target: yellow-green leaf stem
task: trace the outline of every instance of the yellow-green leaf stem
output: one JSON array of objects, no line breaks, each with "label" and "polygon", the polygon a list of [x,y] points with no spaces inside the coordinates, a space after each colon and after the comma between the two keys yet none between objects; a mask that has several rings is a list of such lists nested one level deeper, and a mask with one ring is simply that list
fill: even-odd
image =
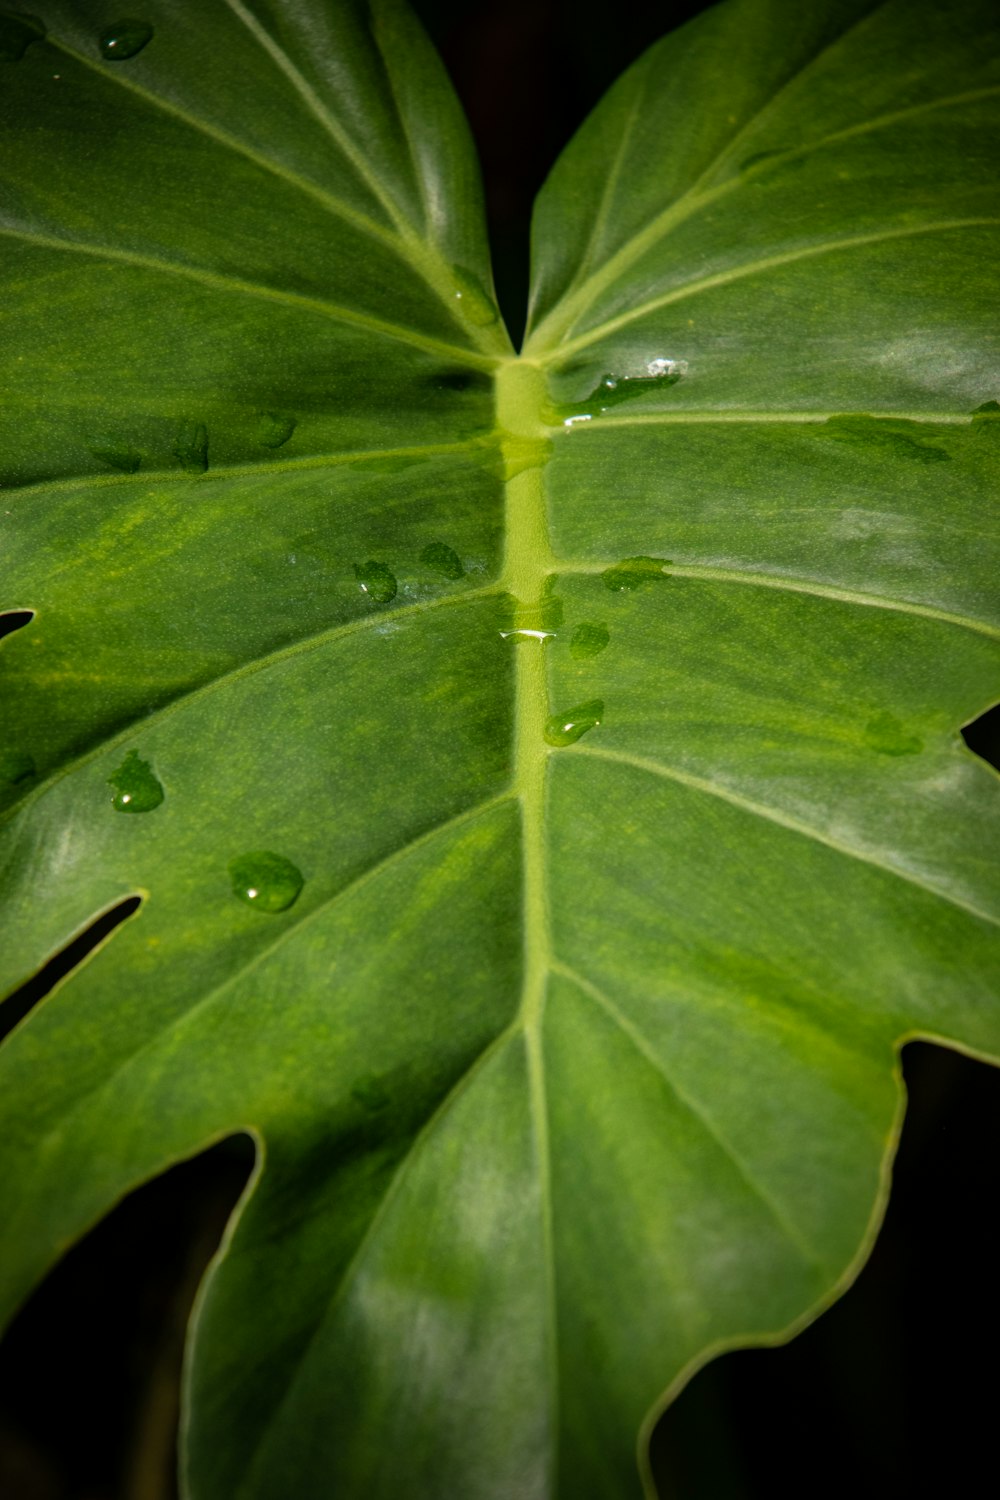
[{"label": "yellow-green leaf stem", "polygon": [[[542,414],[547,398],[545,376],[537,366],[520,360],[501,365],[496,380],[498,422],[506,473],[506,545],[502,582],[512,596],[523,603],[541,605],[544,588],[554,566],[546,524],[544,486],[544,446],[548,433]],[[544,991],[549,949],[543,831],[547,749],[542,732],[549,712],[544,657],[546,642],[541,639],[524,639],[510,642],[516,654],[516,684],[514,777],[522,808],[524,848],[524,905],[525,935],[522,1016],[529,1029],[538,1022]]]}]

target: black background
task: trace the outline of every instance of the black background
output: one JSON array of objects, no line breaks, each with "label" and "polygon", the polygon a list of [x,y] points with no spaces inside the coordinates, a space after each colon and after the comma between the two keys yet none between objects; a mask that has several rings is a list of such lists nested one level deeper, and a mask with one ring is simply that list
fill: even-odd
[{"label": "black background", "polygon": [[[654,1467],[664,1500],[777,1500],[833,1495],[863,1500],[976,1495],[995,1491],[996,1363],[1000,1329],[997,1137],[1000,1118],[1000,1072],[956,1053],[918,1043],[903,1051],[910,1100],[888,1212],[872,1256],[850,1293],[793,1343],[781,1349],[730,1354],[699,1373],[660,1423],[652,1442]],[[253,1164],[249,1140],[235,1137],[134,1193],[64,1260],[25,1308],[0,1348],[0,1500],[170,1500],[181,1346],[190,1299]],[[472,124],[483,164],[499,295],[515,343],[523,325],[530,203],[563,144],[617,74],[653,40],[704,6],[557,0],[417,0],[417,8],[445,57]],[[967,733],[973,748],[997,764],[1000,758],[997,712]],[[4,1026],[37,999],[45,984],[35,984],[0,1019]]]}]

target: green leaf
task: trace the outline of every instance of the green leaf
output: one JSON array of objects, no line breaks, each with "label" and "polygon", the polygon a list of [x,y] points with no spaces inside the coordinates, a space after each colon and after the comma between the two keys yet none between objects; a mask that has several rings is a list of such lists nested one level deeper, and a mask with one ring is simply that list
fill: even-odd
[{"label": "green leaf", "polygon": [[2,985],[13,990],[100,914],[137,895],[142,906],[11,1035],[0,1054],[2,1301],[8,1314],[67,1247],[134,1186],[230,1132],[254,1135],[258,1168],[197,1304],[186,1381],[184,1473],[191,1500],[274,1500],[284,1495],[626,1498],[640,1490],[634,1449],[664,1397],[716,1350],[783,1337],[829,1302],[857,1271],[880,1219],[901,1111],[897,1047],[916,1034],[999,1057],[997,778],[963,746],[958,729],[995,700],[1000,662],[993,499],[999,477],[995,333],[997,26],[994,6],[730,0],[653,48],[614,88],[562,157],[538,201],[532,315],[523,358],[511,353],[493,301],[474,156],[444,73],[410,14],[394,0],[154,0],[125,26],[88,0],[3,19],[3,608],[35,613],[4,641]]}]

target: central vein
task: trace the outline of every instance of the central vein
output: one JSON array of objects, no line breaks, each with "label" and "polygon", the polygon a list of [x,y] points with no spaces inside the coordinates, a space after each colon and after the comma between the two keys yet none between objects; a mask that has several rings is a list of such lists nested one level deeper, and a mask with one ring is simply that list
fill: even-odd
[{"label": "central vein", "polygon": [[[549,1418],[553,1431],[558,1427],[559,1368],[549,1131],[542,1036],[542,1024],[551,953],[547,884],[545,824],[546,773],[548,754],[544,733],[548,712],[545,632],[529,632],[510,639],[515,661],[514,786],[521,803],[523,863],[523,982],[519,1019],[525,1039],[529,1107],[533,1130],[547,1311],[546,1356],[549,1374]],[[548,400],[543,372],[536,366],[516,359],[500,365],[496,376],[497,420],[500,430],[506,489],[506,538],[502,584],[522,605],[542,607],[546,584],[556,569],[548,539],[543,470],[549,451],[548,431],[541,417]],[[554,1448],[550,1459],[554,1476],[556,1461]]]},{"label": "central vein", "polygon": [[[549,713],[544,639],[527,637],[510,641],[515,657],[514,787],[521,801],[523,828],[524,973],[521,1018],[530,1037],[537,1036],[550,958],[544,828],[546,763],[549,753],[542,733]],[[555,567],[548,540],[543,480],[548,431],[541,417],[547,395],[543,371],[530,363],[512,360],[500,366],[496,376],[497,420],[500,429],[506,482],[506,541],[502,584],[520,604],[541,606],[545,585]]]}]

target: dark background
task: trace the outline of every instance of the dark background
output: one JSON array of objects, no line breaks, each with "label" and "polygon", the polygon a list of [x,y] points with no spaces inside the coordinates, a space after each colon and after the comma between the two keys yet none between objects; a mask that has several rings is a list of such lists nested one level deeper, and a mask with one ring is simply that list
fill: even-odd
[{"label": "dark background", "polygon": [[[903,1053],[910,1099],[888,1212],[871,1258],[850,1292],[792,1344],[781,1349],[730,1354],[699,1373],[659,1424],[653,1442],[654,1469],[665,1500],[777,1500],[834,1495],[860,1500],[971,1496],[993,1491],[1000,1297],[997,1293],[1000,1071],[941,1048],[912,1043]],[[0,1349],[0,1500],[171,1500],[180,1358],[190,1300],[253,1164],[249,1140],[239,1136],[135,1192],[65,1259],[22,1312]],[[472,124],[483,164],[500,300],[515,342],[520,338],[527,287],[527,240],[531,201],[559,151],[609,84],[650,42],[704,6],[666,3],[597,3],[593,0],[417,0],[417,8],[445,57]],[[973,749],[1000,764],[1000,717],[995,711],[966,733]],[[4,1030],[57,978],[55,967],[0,1013]]]}]

